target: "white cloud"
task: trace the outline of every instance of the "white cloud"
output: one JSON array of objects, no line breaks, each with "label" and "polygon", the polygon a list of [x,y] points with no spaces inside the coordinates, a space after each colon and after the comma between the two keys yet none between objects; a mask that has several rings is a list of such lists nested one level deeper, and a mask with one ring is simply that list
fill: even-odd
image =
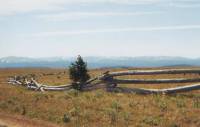
[{"label": "white cloud", "polygon": [[164,5],[168,7],[183,8],[195,8],[200,7],[200,1],[198,0],[170,0],[172,1],[167,1],[169,2]]},{"label": "white cloud", "polygon": [[19,13],[23,13],[35,11],[54,10],[62,9],[61,5],[65,3],[65,0],[0,0],[0,15],[11,15]]},{"label": "white cloud", "polygon": [[169,6],[179,8],[199,8],[200,7],[200,3],[187,3],[189,4],[183,3],[170,3]]},{"label": "white cloud", "polygon": [[138,4],[145,3],[145,4],[154,2],[159,0],[0,0],[0,15],[11,15],[19,13],[23,13],[35,11],[44,11],[57,10],[64,9],[64,5],[74,4],[89,3],[118,3],[123,4],[121,3],[128,4],[133,3]]},{"label": "white cloud", "polygon": [[148,12],[70,12],[62,13],[52,14],[48,14],[36,15],[36,19],[37,18],[49,21],[57,21],[72,20],[76,20],[84,18],[92,17],[96,17],[111,16],[137,16],[144,15],[159,14],[163,12],[154,11],[150,12],[150,11]]},{"label": "white cloud", "polygon": [[158,31],[175,30],[185,30],[196,29],[200,30],[200,25],[181,25],[179,26],[168,26],[152,27],[144,27],[136,28],[138,27],[134,28],[118,28],[104,29],[88,30],[69,31],[61,31],[47,32],[43,32],[31,34],[32,37],[44,37],[55,36],[59,36],[76,35],[88,34],[101,33],[106,33],[123,32],[147,32]]},{"label": "white cloud", "polygon": [[181,3],[182,8],[184,6],[188,6],[189,3],[191,7],[192,6],[196,6],[196,4],[200,4],[200,1],[198,0],[0,0],[0,13],[1,17],[3,14],[4,16],[17,14],[20,13],[24,13],[36,11],[46,11],[61,10],[65,8],[67,6],[65,5],[76,4],[94,4],[103,3],[122,4],[129,4],[133,5],[144,4],[162,4],[171,5],[179,7]]}]

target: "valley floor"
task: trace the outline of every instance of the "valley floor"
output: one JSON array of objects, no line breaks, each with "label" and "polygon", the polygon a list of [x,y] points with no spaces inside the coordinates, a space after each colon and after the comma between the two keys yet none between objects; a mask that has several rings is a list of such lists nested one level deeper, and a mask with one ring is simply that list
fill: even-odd
[{"label": "valley floor", "polygon": [[[74,90],[59,92],[43,92],[32,91],[20,86],[15,86],[7,84],[6,81],[10,76],[19,75],[30,75],[35,76],[38,82],[53,85],[60,85],[70,83],[68,71],[64,69],[34,68],[24,68],[22,69],[0,69],[0,127],[18,127],[50,127],[63,126],[76,127],[80,126],[89,127],[108,127],[112,126],[121,127],[194,127],[200,127],[200,90],[184,93],[169,95],[145,95],[121,93],[110,93],[103,90],[98,90],[87,92],[79,92]],[[122,78],[152,79],[161,78],[199,78],[200,74],[179,74],[177,75],[164,75],[146,76],[142,75],[138,76],[126,76]],[[190,83],[185,83],[183,84],[147,84],[149,85],[141,84],[123,85],[124,87],[155,88],[165,88],[186,85]],[[139,69],[141,68],[122,68],[114,69],[106,68],[104,69],[96,69],[90,70],[90,75],[93,77],[107,71],[114,71]],[[147,69],[153,69],[151,68],[144,68]],[[159,68],[152,68],[155,69],[161,69]]]}]

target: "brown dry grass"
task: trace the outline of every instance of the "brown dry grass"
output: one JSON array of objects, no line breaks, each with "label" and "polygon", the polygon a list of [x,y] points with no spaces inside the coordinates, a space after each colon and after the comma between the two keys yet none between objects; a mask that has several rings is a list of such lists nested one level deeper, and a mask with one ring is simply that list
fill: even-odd
[{"label": "brown dry grass", "polygon": [[[200,127],[200,91],[196,91],[174,95],[141,95],[133,94],[113,93],[109,93],[102,90],[81,93],[76,91],[62,92],[46,92],[44,93],[26,90],[26,88],[8,85],[5,80],[10,76],[17,75],[35,74],[38,81],[45,84],[57,85],[70,83],[70,82],[67,70],[61,69],[35,68],[27,68],[23,69],[0,69],[0,112],[4,114],[10,114],[21,115],[27,118],[47,121],[58,124],[58,126],[82,126],[95,127],[110,126],[125,127],[129,126],[138,127],[149,127],[153,126],[164,127]],[[199,75],[189,74],[187,75],[167,75],[145,76],[127,76],[124,78],[143,78],[147,79],[162,78],[190,78],[199,77]],[[177,86],[186,84],[169,84],[147,85],[142,84],[138,85],[125,85],[128,87],[163,88]],[[115,71],[128,70],[126,69],[111,69],[95,69],[90,71],[90,75],[94,76],[108,70]],[[70,118],[70,122],[63,122],[63,117],[65,113]],[[153,68],[145,68],[149,70]],[[135,68],[127,68],[130,69],[137,69]]]}]

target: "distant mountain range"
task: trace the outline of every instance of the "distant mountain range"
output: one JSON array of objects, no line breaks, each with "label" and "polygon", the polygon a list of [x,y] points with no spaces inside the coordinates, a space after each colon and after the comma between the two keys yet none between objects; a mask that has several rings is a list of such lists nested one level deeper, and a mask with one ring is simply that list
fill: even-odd
[{"label": "distant mountain range", "polygon": [[[113,67],[151,67],[170,66],[200,66],[200,58],[193,59],[189,58],[179,57],[171,57],[165,56],[153,57],[149,57],[145,56],[143,57],[84,57],[84,60],[88,63],[88,67],[90,68],[94,68]],[[11,56],[13,57],[8,57],[0,58],[0,68],[6,68],[25,67],[46,67],[57,68],[68,67],[72,61],[73,62],[76,58],[68,57],[59,57],[39,58],[35,58],[21,57],[17,57]]]}]

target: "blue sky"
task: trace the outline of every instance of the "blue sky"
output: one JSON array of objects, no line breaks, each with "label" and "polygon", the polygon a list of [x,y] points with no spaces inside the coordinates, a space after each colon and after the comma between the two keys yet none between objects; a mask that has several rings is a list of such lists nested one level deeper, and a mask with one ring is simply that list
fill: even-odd
[{"label": "blue sky", "polygon": [[6,0],[0,0],[0,57],[11,56],[40,57],[63,56],[76,56],[80,54],[83,56],[161,56],[167,56],[200,57],[200,0]]}]

